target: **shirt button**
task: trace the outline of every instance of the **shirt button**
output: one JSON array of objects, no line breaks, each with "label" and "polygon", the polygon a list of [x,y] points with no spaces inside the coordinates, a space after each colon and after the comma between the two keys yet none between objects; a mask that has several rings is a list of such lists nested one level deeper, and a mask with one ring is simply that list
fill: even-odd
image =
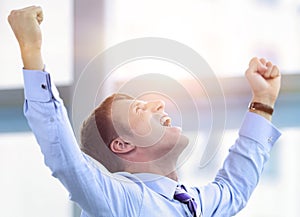
[{"label": "shirt button", "polygon": [[268,139],[268,143],[272,143],[273,141],[273,137],[269,137]]},{"label": "shirt button", "polygon": [[50,122],[54,122],[54,118],[52,116],[50,119]]},{"label": "shirt button", "polygon": [[47,89],[47,88],[46,84],[41,84],[41,88],[43,89]]}]

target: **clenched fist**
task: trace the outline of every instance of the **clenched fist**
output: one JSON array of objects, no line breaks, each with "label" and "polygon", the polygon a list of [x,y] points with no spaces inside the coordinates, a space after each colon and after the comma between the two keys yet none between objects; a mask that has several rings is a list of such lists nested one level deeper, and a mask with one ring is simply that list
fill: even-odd
[{"label": "clenched fist", "polygon": [[281,75],[277,66],[273,65],[271,62],[264,59],[263,58],[259,59],[255,57],[250,61],[249,66],[245,74],[251,87],[253,96],[252,101],[259,102],[267,105],[273,107],[277,99],[279,92],[281,84]]},{"label": "clenched fist", "polygon": [[24,66],[24,68],[29,69],[34,69],[39,70],[43,69],[44,65],[42,60],[41,53],[42,36],[41,31],[39,26],[43,20],[43,13],[41,7],[31,6],[18,10],[13,10],[8,17],[8,21],[13,31],[20,46],[21,53]]}]

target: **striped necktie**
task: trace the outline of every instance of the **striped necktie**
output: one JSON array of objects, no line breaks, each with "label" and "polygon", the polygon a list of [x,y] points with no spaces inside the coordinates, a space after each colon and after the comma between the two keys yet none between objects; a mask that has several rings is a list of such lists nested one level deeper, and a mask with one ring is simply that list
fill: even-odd
[{"label": "striped necktie", "polygon": [[176,188],[174,196],[174,200],[175,199],[185,204],[187,204],[188,208],[192,214],[194,216],[192,217],[197,217],[196,211],[197,209],[197,205],[194,199],[191,195],[187,193],[186,188],[182,185],[178,185]]}]

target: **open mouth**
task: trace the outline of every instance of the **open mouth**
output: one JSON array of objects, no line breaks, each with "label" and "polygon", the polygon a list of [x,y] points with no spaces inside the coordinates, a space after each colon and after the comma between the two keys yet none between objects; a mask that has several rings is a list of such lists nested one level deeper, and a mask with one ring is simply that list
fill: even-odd
[{"label": "open mouth", "polygon": [[161,117],[160,121],[161,125],[167,127],[171,127],[171,118],[167,116],[162,116],[164,117]]}]

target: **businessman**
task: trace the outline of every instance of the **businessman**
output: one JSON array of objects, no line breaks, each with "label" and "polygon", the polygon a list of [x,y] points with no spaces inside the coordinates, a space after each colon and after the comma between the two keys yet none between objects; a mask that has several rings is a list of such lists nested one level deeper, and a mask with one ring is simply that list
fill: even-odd
[{"label": "businessman", "polygon": [[[43,13],[40,7],[33,6],[22,9],[12,11],[8,18],[10,24],[20,46],[21,55],[24,66],[23,70],[25,99],[24,108],[25,115],[45,158],[45,163],[70,193],[70,198],[82,208],[82,216],[97,217],[119,217],[198,216],[232,216],[239,212],[246,204],[258,182],[273,145],[281,134],[271,123],[274,106],[279,93],[281,76],[277,66],[264,59],[253,58],[250,62],[245,74],[252,90],[252,100],[239,131],[239,135],[235,143],[231,148],[222,168],[218,172],[214,180],[206,185],[189,187],[179,181],[176,171],[176,164],[179,156],[189,143],[188,138],[184,135],[179,127],[172,126],[171,119],[165,111],[165,104],[162,100],[150,101],[144,101],[133,98],[127,95],[118,93],[108,97],[98,106],[84,122],[82,126],[80,148],[75,138],[63,103],[58,94],[57,90],[44,66],[41,53],[42,36],[39,26],[43,20]],[[105,166],[109,172],[105,172],[96,165],[95,160]]]}]

